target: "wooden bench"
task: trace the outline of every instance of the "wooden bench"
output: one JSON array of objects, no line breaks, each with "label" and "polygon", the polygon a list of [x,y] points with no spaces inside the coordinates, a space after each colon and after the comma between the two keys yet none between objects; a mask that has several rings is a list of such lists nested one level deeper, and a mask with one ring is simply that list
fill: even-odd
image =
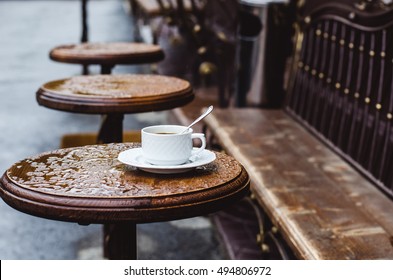
[{"label": "wooden bench", "polygon": [[[393,7],[381,1],[328,1],[300,1],[297,10],[295,48],[286,101],[282,110],[273,110],[244,108],[216,109],[204,122],[224,150],[242,163],[250,175],[252,195],[267,222],[258,236],[260,245],[267,259],[272,254],[285,258],[286,254],[277,254],[283,247],[280,242],[288,246],[291,256],[301,259],[393,259],[393,140],[392,136],[393,84],[393,51],[391,38],[393,31]],[[276,236],[280,244],[272,242],[271,235]]]}]

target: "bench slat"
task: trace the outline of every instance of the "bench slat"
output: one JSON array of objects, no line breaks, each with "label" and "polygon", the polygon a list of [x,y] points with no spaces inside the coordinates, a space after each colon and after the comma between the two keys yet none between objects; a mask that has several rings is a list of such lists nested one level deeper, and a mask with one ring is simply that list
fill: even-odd
[{"label": "bench slat", "polygon": [[251,179],[253,192],[262,206],[299,258],[308,259],[393,259],[393,202],[384,195],[337,155],[281,110],[247,109],[217,109],[204,121],[225,150],[240,161],[248,171]]}]

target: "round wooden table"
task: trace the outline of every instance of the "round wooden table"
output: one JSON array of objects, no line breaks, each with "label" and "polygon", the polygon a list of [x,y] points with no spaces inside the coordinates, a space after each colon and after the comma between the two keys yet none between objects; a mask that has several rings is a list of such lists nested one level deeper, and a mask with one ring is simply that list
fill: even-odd
[{"label": "round wooden table", "polygon": [[0,195],[7,204],[16,209],[29,214],[50,219],[73,222],[81,224],[102,223],[105,229],[104,248],[106,257],[112,259],[136,259],[136,224],[171,220],[204,215],[218,210],[243,197],[249,191],[249,178],[247,172],[233,157],[220,153],[216,153],[216,160],[211,163],[181,174],[152,174],[120,163],[117,159],[119,152],[129,149],[139,147],[139,144],[131,143],[96,145],[50,151],[18,162],[5,172],[0,181]]},{"label": "round wooden table", "polygon": [[123,128],[122,122],[125,114],[167,110],[182,106],[192,101],[195,96],[189,82],[178,78],[159,75],[125,74],[123,75],[103,75],[77,76],[66,79],[52,81],[45,84],[37,91],[37,100],[39,104],[49,108],[69,112],[89,114],[100,114],[104,115],[100,131],[99,131],[97,143],[103,143],[122,142]]},{"label": "round wooden table", "polygon": [[110,42],[106,43],[89,43],[71,44],[58,46],[52,49],[49,55],[51,59],[58,62],[76,64],[80,64],[86,67],[90,65],[101,65],[101,74],[110,74],[113,67],[117,65],[128,65],[150,63],[158,62],[164,59],[164,54],[160,46],[152,44],[125,42]]}]

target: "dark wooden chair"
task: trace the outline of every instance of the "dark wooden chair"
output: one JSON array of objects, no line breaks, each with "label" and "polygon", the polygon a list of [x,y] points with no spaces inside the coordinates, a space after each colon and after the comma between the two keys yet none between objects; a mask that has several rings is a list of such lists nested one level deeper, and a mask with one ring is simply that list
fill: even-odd
[{"label": "dark wooden chair", "polygon": [[252,196],[262,214],[264,222],[258,235],[258,243],[266,258],[337,259],[393,259],[393,144],[392,129],[393,107],[393,36],[393,6],[385,1],[332,1],[310,0],[297,2],[296,36],[286,100],[282,110],[246,109],[226,109],[216,110],[206,120],[206,124],[222,147],[241,162],[249,172],[252,182]]}]

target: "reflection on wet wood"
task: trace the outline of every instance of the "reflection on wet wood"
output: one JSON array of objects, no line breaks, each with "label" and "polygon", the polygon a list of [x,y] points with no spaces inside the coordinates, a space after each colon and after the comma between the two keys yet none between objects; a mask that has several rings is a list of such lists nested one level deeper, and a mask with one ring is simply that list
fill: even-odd
[{"label": "reflection on wet wood", "polygon": [[199,167],[186,173],[169,175],[151,174],[123,164],[118,161],[117,157],[120,152],[132,148],[139,147],[139,144],[129,143],[127,144],[118,144],[98,145],[56,150],[23,160],[13,165],[2,177],[0,194],[7,203],[19,210],[45,217],[63,220],[71,220],[81,222],[122,221],[147,222],[194,216],[213,211],[241,197],[248,191],[248,176],[241,165],[231,157],[224,154],[218,153],[215,161],[207,165]]},{"label": "reflection on wet wood", "polygon": [[[123,197],[161,196],[198,191],[213,185],[220,185],[239,175],[242,167],[233,159],[218,153],[216,162],[198,168],[190,174],[179,174],[167,175],[151,174],[138,170],[134,167],[125,165],[117,160],[117,155],[124,150],[124,145],[117,145],[111,144],[106,146],[91,146],[61,150],[40,155],[36,157],[24,160],[18,163],[7,172],[7,176],[16,184],[25,188],[50,194],[70,196],[79,196],[110,197],[114,196]],[[128,144],[129,148],[133,146]]]}]

